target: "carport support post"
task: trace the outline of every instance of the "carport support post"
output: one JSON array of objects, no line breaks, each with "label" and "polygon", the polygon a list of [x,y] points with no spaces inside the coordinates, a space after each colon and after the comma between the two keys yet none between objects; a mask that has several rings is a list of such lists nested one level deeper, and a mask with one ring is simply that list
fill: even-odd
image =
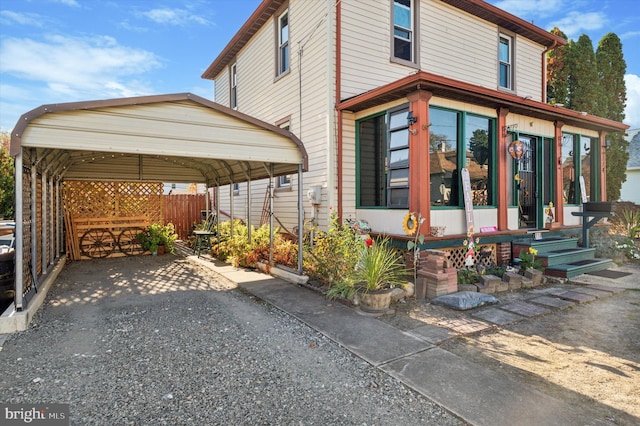
[{"label": "carport support post", "polygon": [[56,208],[55,206],[56,212],[56,258],[60,258],[61,246],[61,233],[62,227],[61,222],[62,224],[61,217],[62,219],[61,201],[60,197],[61,193],[60,188],[60,180],[56,180]]},{"label": "carport support post", "polygon": [[34,281],[38,275],[37,272],[37,209],[37,163],[32,160],[31,165],[31,193],[30,202],[31,222],[30,226],[31,246],[31,271]]},{"label": "carport support post", "polygon": [[269,215],[270,237],[269,261],[269,265],[273,265],[273,246],[274,242],[273,223],[274,212],[273,209],[274,187],[273,174],[274,176],[274,167],[273,163],[270,164],[269,173]]},{"label": "carport support post", "polygon": [[54,256],[54,249],[55,245],[54,232],[55,227],[54,225],[56,217],[55,203],[54,186],[54,180],[52,175],[49,180],[49,192],[50,196],[49,205],[49,210],[51,214],[51,218],[49,230],[49,241],[47,245],[49,252],[48,262],[50,265],[53,264]]},{"label": "carport support post", "polygon": [[303,197],[303,183],[302,166],[300,163],[298,166],[298,272],[301,276],[303,272],[303,224],[304,220]]},{"label": "carport support post", "polygon": [[48,265],[47,252],[47,243],[46,245],[47,237],[48,226],[47,219],[47,174],[46,170],[42,172],[41,183],[41,223],[42,221],[41,230],[41,248],[42,270],[42,276],[46,275],[47,265]]},{"label": "carport support post", "polygon": [[23,228],[24,224],[23,215],[23,150],[21,148],[15,159],[15,225],[15,280],[15,291],[14,300],[16,310],[21,311],[23,302],[24,272],[24,267]]}]

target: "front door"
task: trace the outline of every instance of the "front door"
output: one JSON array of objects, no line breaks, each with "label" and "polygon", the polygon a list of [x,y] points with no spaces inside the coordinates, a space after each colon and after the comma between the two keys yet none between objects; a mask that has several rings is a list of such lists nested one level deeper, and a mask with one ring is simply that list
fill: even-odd
[{"label": "front door", "polygon": [[529,229],[538,227],[538,220],[537,220],[539,196],[537,187],[536,160],[536,150],[537,140],[535,137],[521,136],[519,138],[523,145],[523,155],[516,166],[518,173],[519,181],[518,198],[519,202],[520,228],[524,228]]}]

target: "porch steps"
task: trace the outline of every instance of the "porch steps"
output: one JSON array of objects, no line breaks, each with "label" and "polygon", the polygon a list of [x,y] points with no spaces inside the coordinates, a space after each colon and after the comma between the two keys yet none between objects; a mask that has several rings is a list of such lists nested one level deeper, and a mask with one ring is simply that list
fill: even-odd
[{"label": "porch steps", "polygon": [[579,275],[587,273],[606,269],[613,265],[612,259],[595,258],[595,248],[584,248],[578,247],[578,238],[544,238],[539,240],[529,239],[517,240],[512,243],[512,252],[514,260],[517,262],[521,250],[528,250],[530,246],[538,251],[536,258],[541,261],[545,275],[563,278],[572,278]]},{"label": "porch steps", "polygon": [[612,259],[598,259],[594,258],[594,259],[583,260],[571,263],[557,265],[550,268],[545,268],[544,275],[566,278],[572,278],[576,276],[591,272],[603,270],[613,265]]}]

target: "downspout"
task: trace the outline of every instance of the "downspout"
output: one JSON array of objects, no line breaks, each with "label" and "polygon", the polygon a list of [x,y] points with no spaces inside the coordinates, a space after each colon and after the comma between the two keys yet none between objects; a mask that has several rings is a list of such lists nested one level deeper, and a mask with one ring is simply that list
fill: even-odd
[{"label": "downspout", "polygon": [[[273,265],[273,254],[274,234],[273,230],[274,208],[274,201],[273,203],[274,195],[274,183],[273,179],[274,175],[274,166],[271,162],[269,169],[269,230],[270,243],[269,254],[269,265]],[[299,230],[299,234],[301,234],[301,230]]]},{"label": "downspout", "polygon": [[[338,217],[341,221],[343,214],[343,115],[342,110],[338,110],[337,125],[337,212]],[[335,108],[341,103],[341,1],[336,2],[336,32],[335,61],[336,65],[335,72]]]},{"label": "downspout", "polygon": [[543,103],[547,103],[546,89],[547,85],[546,66],[547,61],[546,60],[546,54],[550,51],[557,47],[557,41],[554,39],[553,43],[542,52],[541,64],[542,74],[542,92],[541,99]]}]

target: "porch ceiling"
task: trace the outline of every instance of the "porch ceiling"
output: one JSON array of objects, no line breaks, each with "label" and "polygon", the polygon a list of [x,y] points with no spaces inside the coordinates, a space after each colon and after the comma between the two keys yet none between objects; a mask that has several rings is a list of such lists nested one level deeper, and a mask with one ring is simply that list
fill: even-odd
[{"label": "porch ceiling", "polygon": [[297,173],[299,164],[305,172],[308,165],[308,158],[302,142],[292,133],[189,93],[46,105],[34,109],[21,117],[11,135],[11,153],[14,157],[23,149],[34,149],[32,160],[41,162],[45,170],[64,179],[127,180],[206,183],[212,186],[268,178],[271,166],[274,176]]}]

